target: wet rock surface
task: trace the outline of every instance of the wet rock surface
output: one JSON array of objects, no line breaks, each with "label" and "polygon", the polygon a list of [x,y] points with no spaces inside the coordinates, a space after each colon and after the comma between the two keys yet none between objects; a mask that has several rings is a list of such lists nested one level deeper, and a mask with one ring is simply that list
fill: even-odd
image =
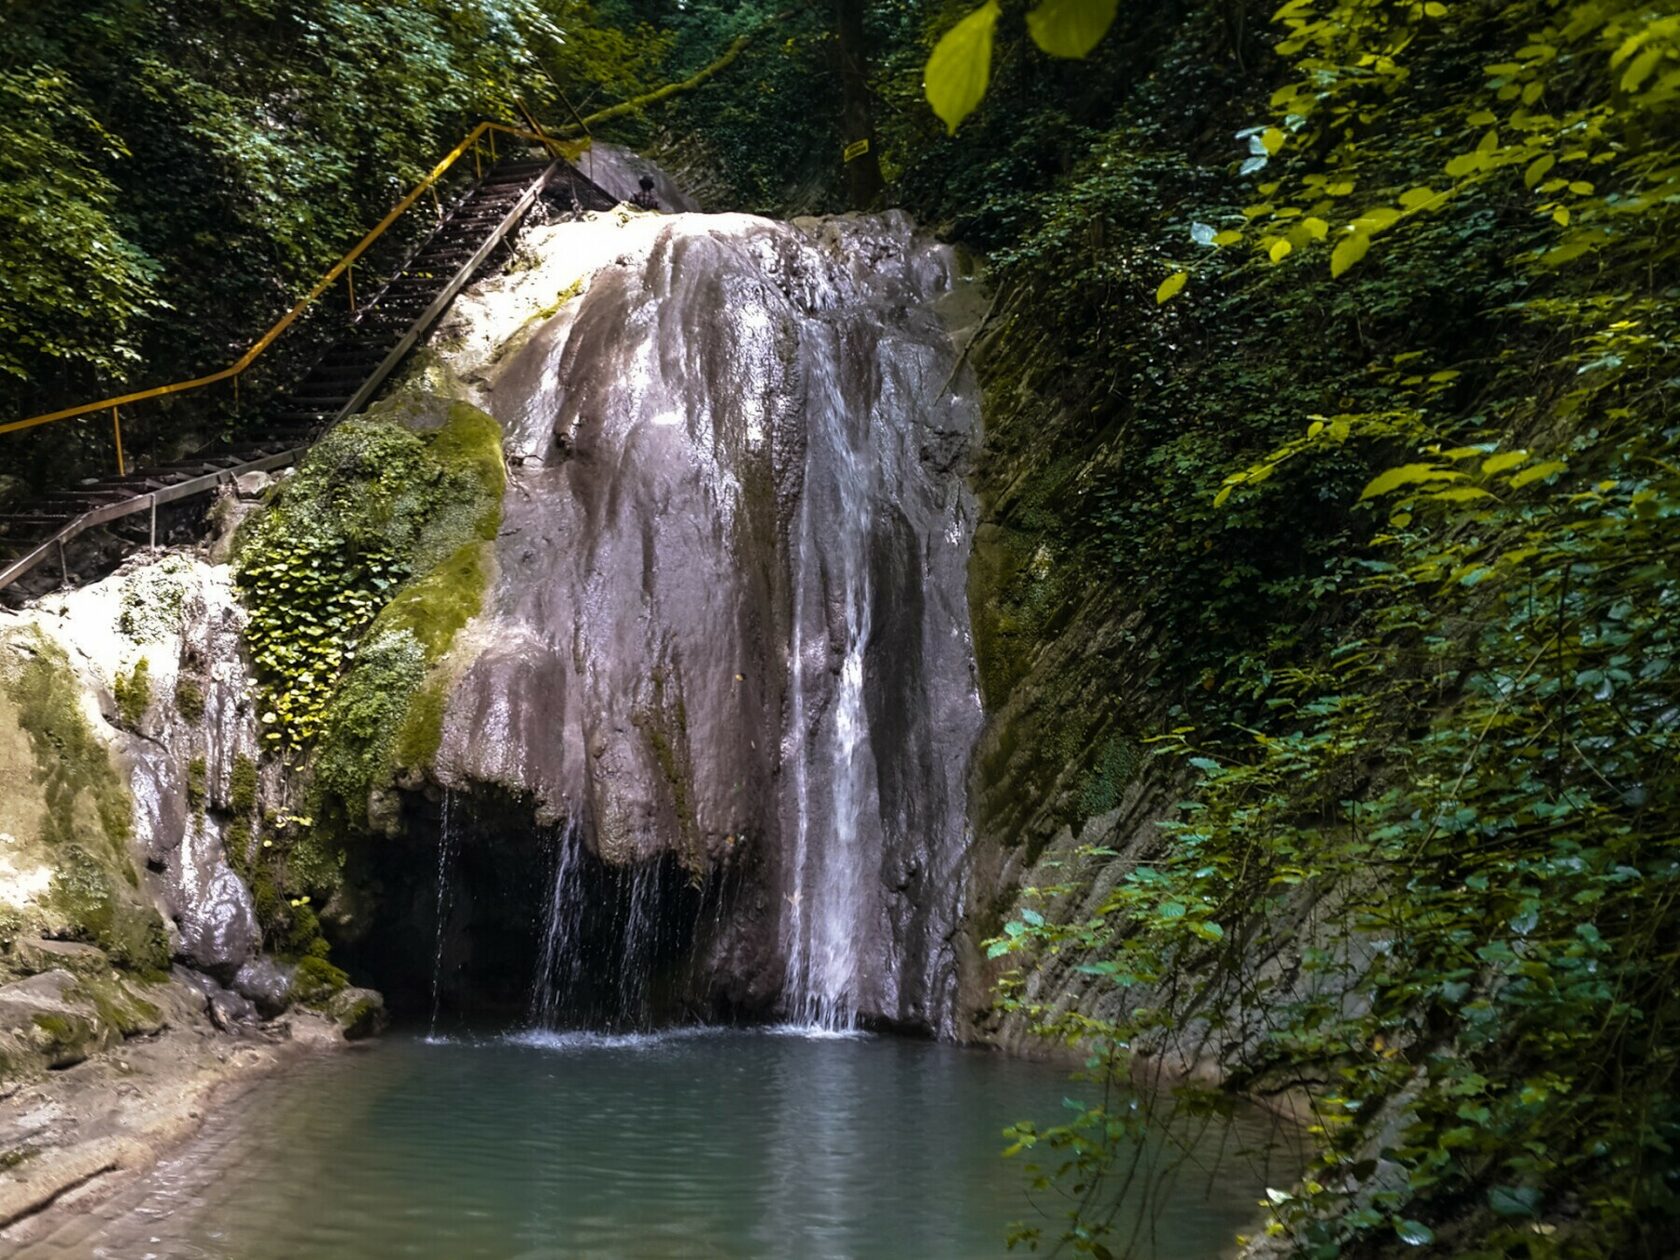
[{"label": "wet rock surface", "polygon": [[[547,229],[524,245],[543,265],[469,295],[438,344],[504,430],[512,473],[496,555],[498,573],[448,702],[437,775],[458,791],[493,786],[532,799],[538,820],[582,819],[592,851],[619,865],[675,853],[690,870],[744,863],[761,893],[712,944],[715,981],[806,1018],[847,1023],[854,1015],[947,1030],[953,1001],[952,933],[965,831],[965,775],[980,716],[968,624],[965,575],[975,507],[963,479],[978,420],[974,390],[936,305],[967,285],[950,254],[894,215],[777,223],[742,215],[608,216]],[[522,292],[557,305],[509,329]]]}]

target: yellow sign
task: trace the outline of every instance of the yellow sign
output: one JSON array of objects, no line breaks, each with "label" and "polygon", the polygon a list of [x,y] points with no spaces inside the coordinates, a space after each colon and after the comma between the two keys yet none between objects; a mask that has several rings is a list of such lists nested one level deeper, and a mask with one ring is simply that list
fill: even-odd
[{"label": "yellow sign", "polygon": [[849,162],[868,153],[870,146],[868,138],[864,138],[846,145],[843,150],[843,162]]}]

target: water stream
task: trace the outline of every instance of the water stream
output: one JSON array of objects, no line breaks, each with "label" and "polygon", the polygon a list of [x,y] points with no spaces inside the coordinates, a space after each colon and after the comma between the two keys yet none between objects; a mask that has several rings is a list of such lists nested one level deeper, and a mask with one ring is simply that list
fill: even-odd
[{"label": "water stream", "polygon": [[454,857],[459,841],[453,818],[454,793],[446,790],[442,805],[439,835],[434,913],[436,922],[432,972],[429,1035],[437,1038],[442,998],[447,927],[451,900],[451,879]]},{"label": "water stream", "polygon": [[555,837],[552,860],[553,871],[551,891],[546,903],[536,974],[531,993],[528,1018],[533,1029],[557,1029],[568,1012],[577,1010],[583,961],[585,893],[582,880],[583,844],[579,827],[569,820]]},{"label": "water stream", "polygon": [[[1059,1069],[900,1038],[694,1029],[656,1035],[540,1032],[435,1043],[399,1037],[360,1052],[305,1061],[221,1110],[213,1124],[129,1189],[21,1253],[19,1260],[75,1255],[102,1260],[332,1260],[377,1256],[440,1260],[975,1260],[1004,1256],[1008,1223],[1033,1216],[1019,1161],[1000,1159],[1002,1127],[1020,1118],[1055,1123],[1066,1095],[1082,1096]],[[1226,1128],[1178,1129],[1141,1149],[1145,1177],[1171,1176],[1149,1216],[1138,1219],[1138,1258],[1205,1260],[1229,1251],[1234,1233],[1251,1225],[1266,1185],[1283,1184],[1290,1164],[1267,1166],[1271,1128],[1251,1115]]]}]

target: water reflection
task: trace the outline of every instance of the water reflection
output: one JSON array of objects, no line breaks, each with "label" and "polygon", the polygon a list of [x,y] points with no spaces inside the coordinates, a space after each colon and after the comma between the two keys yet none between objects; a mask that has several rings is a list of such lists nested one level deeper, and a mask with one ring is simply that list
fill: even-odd
[{"label": "water reflection", "polygon": [[[313,1061],[263,1084],[213,1121],[199,1138],[68,1235],[23,1250],[24,1258],[77,1255],[114,1259],[291,1260],[385,1256],[445,1260],[656,1260],[661,1257],[802,1260],[968,1260],[1003,1255],[1006,1223],[1030,1213],[1019,1164],[999,1159],[1002,1126],[1018,1119],[1058,1120],[1069,1086],[1063,1072],[981,1053],[891,1038],[815,1036],[784,1030],[619,1035],[529,1032],[505,1039],[393,1040],[369,1051]],[[1263,1143],[1265,1123],[1249,1120],[1150,1148],[1145,1175],[1162,1183],[1157,1215],[1138,1230],[1142,1255],[1199,1260],[1229,1251],[1234,1233],[1250,1224],[1265,1184],[1263,1170],[1233,1151]],[[1202,1167],[1174,1171],[1179,1146],[1205,1157]]]}]

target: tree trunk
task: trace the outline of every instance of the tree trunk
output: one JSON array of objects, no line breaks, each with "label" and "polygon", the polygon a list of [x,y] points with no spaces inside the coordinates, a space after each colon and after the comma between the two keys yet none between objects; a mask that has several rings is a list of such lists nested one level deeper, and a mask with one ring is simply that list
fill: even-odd
[{"label": "tree trunk", "polygon": [[864,0],[834,0],[839,49],[843,105],[842,118],[842,136],[849,159],[845,161],[850,207],[857,209],[868,209],[880,201],[884,184],[877,153],[868,80],[868,68],[864,31]]}]

